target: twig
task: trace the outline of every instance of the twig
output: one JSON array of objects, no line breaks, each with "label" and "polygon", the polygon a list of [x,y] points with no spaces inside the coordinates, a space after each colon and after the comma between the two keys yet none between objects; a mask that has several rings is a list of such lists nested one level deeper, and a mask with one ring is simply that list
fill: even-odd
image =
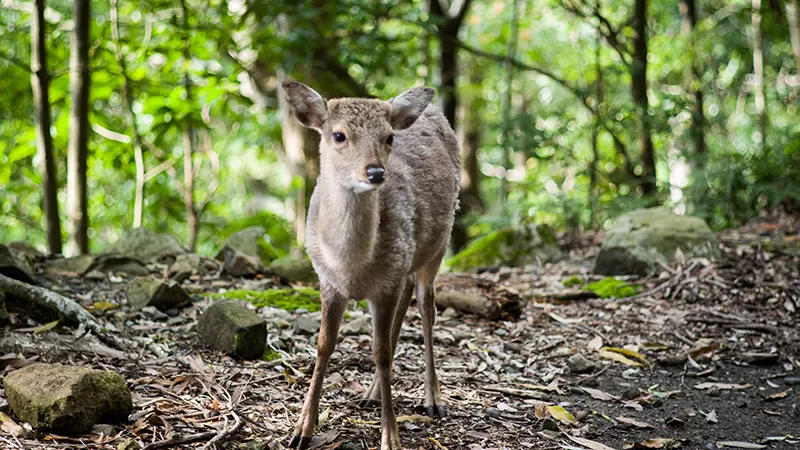
[{"label": "twig", "polygon": [[207,450],[214,446],[217,443],[229,436],[233,433],[240,427],[242,423],[242,419],[234,412],[232,412],[233,417],[234,415],[235,422],[233,426],[224,430],[218,434],[207,443],[203,447],[204,450]]},{"label": "twig", "polygon": [[595,373],[587,376],[581,379],[573,384],[577,386],[587,381],[598,377],[608,370],[611,366],[612,365],[605,365],[602,369]]},{"label": "twig", "polygon": [[174,447],[203,441],[214,438],[219,433],[212,431],[186,436],[184,436],[153,442],[143,447],[142,450],[154,450]]}]

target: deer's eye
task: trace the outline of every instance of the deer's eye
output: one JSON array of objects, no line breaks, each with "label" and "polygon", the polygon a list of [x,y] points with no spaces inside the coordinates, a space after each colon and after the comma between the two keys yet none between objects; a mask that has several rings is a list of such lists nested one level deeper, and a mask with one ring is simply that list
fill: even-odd
[{"label": "deer's eye", "polygon": [[391,146],[393,144],[393,140],[394,136],[390,134],[387,138],[386,141],[387,145]]},{"label": "deer's eye", "polygon": [[346,141],[346,138],[344,134],[340,132],[336,132],[332,134],[334,141],[338,143],[342,143]]}]

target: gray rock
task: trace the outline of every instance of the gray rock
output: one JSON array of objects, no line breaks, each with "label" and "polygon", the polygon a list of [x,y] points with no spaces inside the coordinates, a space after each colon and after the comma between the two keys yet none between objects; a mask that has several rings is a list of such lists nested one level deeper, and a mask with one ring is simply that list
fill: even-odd
[{"label": "gray rock", "polygon": [[145,265],[138,260],[125,255],[107,254],[101,255],[81,255],[73,257],[54,260],[50,262],[45,270],[46,273],[52,275],[78,275],[86,277],[91,272],[93,278],[97,278],[97,274],[116,273],[122,273],[139,276],[148,275],[149,272]]},{"label": "gray rock", "polygon": [[175,238],[169,235],[156,233],[152,231],[142,228],[138,228],[128,232],[112,245],[107,253],[112,254],[122,255],[147,263],[153,263],[170,264],[174,262],[178,255],[184,254],[189,252]]},{"label": "gray rock", "polygon": [[31,284],[35,284],[34,277],[34,272],[25,254],[12,249],[3,244],[0,244],[0,274],[4,275],[11,278]]},{"label": "gray rock", "polygon": [[466,248],[462,250],[447,261],[447,265],[456,271],[467,271],[482,267],[494,267],[501,266],[522,267],[527,265],[544,263],[556,261],[563,256],[558,246],[555,236],[550,228],[544,225],[507,228],[496,231],[475,239],[468,244]]},{"label": "gray rock", "polygon": [[22,241],[11,241],[6,244],[7,248],[15,253],[24,255],[30,263],[40,258],[44,255],[32,246],[26,242]]},{"label": "gray rock", "polygon": [[112,436],[116,434],[116,430],[114,426],[109,424],[94,424],[91,429],[91,433],[97,435]]},{"label": "gray rock", "polygon": [[304,314],[297,317],[294,322],[294,326],[295,332],[308,335],[312,335],[320,331],[320,321],[316,319],[308,314]]},{"label": "gray rock", "polygon": [[720,255],[715,235],[701,218],[685,216],[679,216],[664,208],[653,208],[633,211],[618,218],[606,237],[595,262],[594,272],[598,274],[611,275],[633,274],[643,276],[658,269],[658,261],[669,263],[673,262],[678,248],[688,257],[703,257],[715,260]]},{"label": "gray rock", "polygon": [[9,324],[9,316],[6,305],[5,300],[5,293],[0,289],[0,326]]},{"label": "gray rock", "polygon": [[169,267],[169,277],[180,283],[181,282],[193,275],[203,275],[206,273],[204,264],[202,259],[199,255],[192,253],[186,253],[188,254],[178,255],[174,263]]},{"label": "gray rock", "polygon": [[198,321],[197,330],[203,342],[213,348],[239,357],[246,360],[259,358],[265,351],[267,333],[266,322],[253,311],[249,310],[243,303],[232,301],[218,301],[209,306]]},{"label": "gray rock", "polygon": [[280,277],[290,282],[298,281],[308,283],[315,283],[319,281],[318,277],[310,260],[306,258],[281,258],[275,260],[270,264],[269,269],[271,273]]},{"label": "gray rock", "polygon": [[165,311],[175,308],[179,308],[190,304],[191,300],[188,294],[183,290],[179,284],[172,280],[165,281],[151,277],[135,277],[126,287],[126,293],[128,302],[132,309],[137,310],[141,309],[147,306],[153,306],[161,311]]},{"label": "gray rock", "polygon": [[12,410],[20,420],[31,424],[33,428],[67,434],[83,433],[90,430],[94,424],[101,420],[105,422],[126,420],[132,409],[132,401],[130,392],[123,377],[116,372],[95,370],[86,367],[36,363],[12,372],[5,377],[4,384],[7,398]]},{"label": "gray rock", "polygon": [[580,353],[577,353],[568,358],[568,366],[573,373],[587,373],[591,372],[595,369],[596,365],[592,362],[586,358]]},{"label": "gray rock", "polygon": [[224,262],[224,270],[229,274],[235,276],[249,276],[266,272],[266,268],[277,256],[274,249],[264,238],[265,230],[258,226],[244,229],[229,236],[224,246],[217,255],[216,259]]},{"label": "gray rock", "polygon": [[371,317],[368,315],[362,315],[362,316],[354,318],[342,324],[341,329],[342,334],[347,335],[370,335],[372,331],[372,326]]}]

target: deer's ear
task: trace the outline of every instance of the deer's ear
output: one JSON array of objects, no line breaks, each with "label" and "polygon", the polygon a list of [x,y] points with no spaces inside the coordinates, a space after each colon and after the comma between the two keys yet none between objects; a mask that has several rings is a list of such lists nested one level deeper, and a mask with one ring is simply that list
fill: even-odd
[{"label": "deer's ear", "polygon": [[390,124],[395,130],[399,130],[407,128],[413,124],[431,102],[435,94],[435,89],[428,87],[419,87],[408,90],[389,101],[392,107],[390,119]]},{"label": "deer's ear", "polygon": [[282,86],[285,93],[285,97],[292,111],[297,118],[304,126],[320,130],[325,122],[328,118],[328,111],[326,103],[322,96],[314,90],[302,83],[295,81],[284,81]]}]

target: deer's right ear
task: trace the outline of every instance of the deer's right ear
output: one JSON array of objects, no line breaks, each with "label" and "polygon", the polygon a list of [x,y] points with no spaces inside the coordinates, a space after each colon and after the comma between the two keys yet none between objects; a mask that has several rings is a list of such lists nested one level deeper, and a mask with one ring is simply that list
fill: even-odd
[{"label": "deer's right ear", "polygon": [[299,82],[293,81],[285,81],[282,84],[286,99],[290,106],[293,113],[303,125],[320,131],[324,123],[328,118],[328,112],[326,103],[322,96],[314,90],[307,86]]}]

